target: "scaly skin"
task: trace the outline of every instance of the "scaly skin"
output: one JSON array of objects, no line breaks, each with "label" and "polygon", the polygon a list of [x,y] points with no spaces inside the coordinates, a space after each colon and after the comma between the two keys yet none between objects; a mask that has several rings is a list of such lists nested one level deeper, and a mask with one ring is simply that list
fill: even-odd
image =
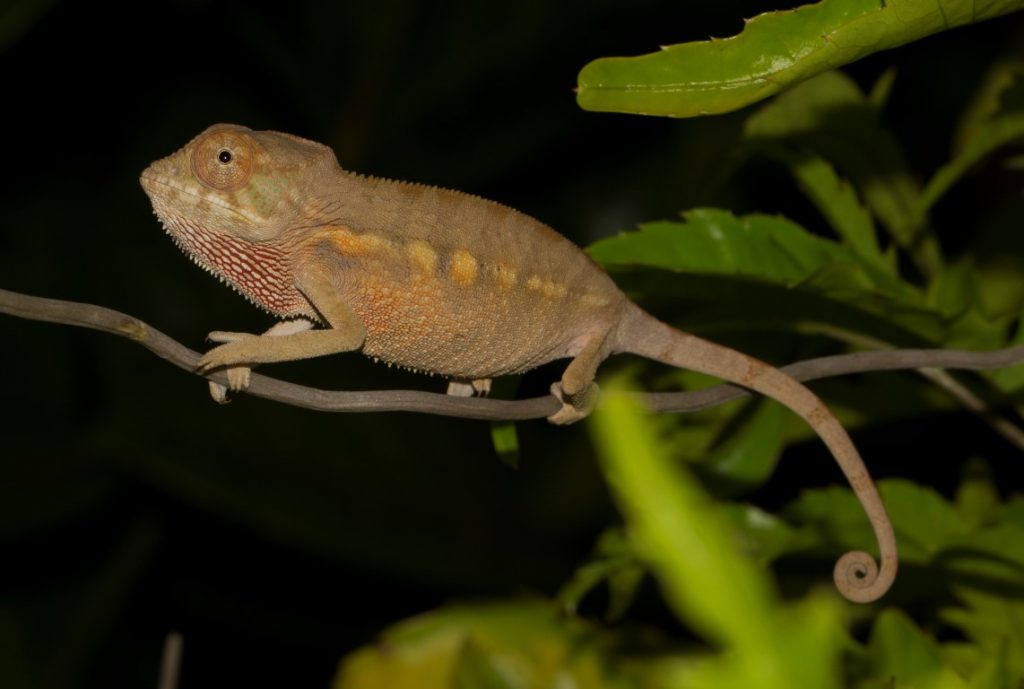
[{"label": "scaly skin", "polygon": [[[599,364],[613,352],[631,352],[672,365],[707,373],[770,396],[794,410],[812,426],[835,456],[870,518],[881,551],[881,569],[867,553],[847,553],[836,565],[835,580],[841,594],[857,602],[875,601],[893,584],[897,565],[895,537],[878,493],[848,435],[828,409],[806,387],[765,363],[666,326],[628,300],[610,278],[576,246],[535,219],[493,202],[441,188],[364,177],[342,170],[329,147],[279,132],[256,132],[236,125],[214,125],[167,158],[155,162],[143,172],[141,182],[166,230],[187,255],[282,321],[263,335],[215,331],[210,338],[223,343],[203,356],[199,371],[227,368],[233,389],[245,388],[251,365],[358,350],[376,359],[451,379],[449,394],[486,392],[492,377],[525,371],[555,359],[572,359],[553,392],[564,404],[550,421],[571,424],[591,411],[598,391],[593,379]],[[213,386],[214,398],[223,399],[225,390]]]}]

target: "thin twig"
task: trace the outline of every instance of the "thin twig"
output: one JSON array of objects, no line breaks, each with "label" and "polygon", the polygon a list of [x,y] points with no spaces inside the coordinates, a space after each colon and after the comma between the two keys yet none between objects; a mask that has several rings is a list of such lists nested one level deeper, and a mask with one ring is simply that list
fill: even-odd
[{"label": "thin twig", "polygon": [[[1019,449],[1024,450],[1024,430],[1006,416],[1002,415],[985,400],[944,370],[926,367],[915,370],[918,374],[943,391],[989,426],[1006,440]],[[825,325],[816,325],[804,330],[816,330],[842,342],[870,350],[894,350],[893,346],[885,341],[865,334]]]},{"label": "thin twig", "polygon": [[984,421],[999,435],[1019,449],[1024,450],[1024,431],[1010,420],[996,413],[986,402],[944,370],[926,368],[918,370],[920,374],[945,391],[957,401]]},{"label": "thin twig", "polygon": [[183,646],[183,637],[181,633],[173,631],[166,635],[164,644],[157,689],[177,689],[179,680]]},{"label": "thin twig", "polygon": [[[247,393],[260,397],[312,410],[338,412],[365,412],[404,411],[489,420],[521,420],[547,417],[560,409],[560,402],[552,396],[513,401],[482,398],[464,398],[429,392],[404,390],[384,391],[330,391],[298,385],[254,373]],[[201,355],[138,319],[104,307],[25,295],[0,289],[0,312],[24,318],[85,327],[129,338],[182,369],[193,373]],[[941,349],[910,349],[860,352],[809,359],[782,367],[783,371],[802,382],[834,376],[873,371],[937,368],[980,370],[1010,367],[1024,363],[1024,345],[983,352]],[[670,393],[645,393],[637,396],[654,412],[689,412],[714,406],[750,395],[746,389],[730,384],[722,384],[697,391]],[[204,377],[226,385],[228,377],[220,371]]]}]

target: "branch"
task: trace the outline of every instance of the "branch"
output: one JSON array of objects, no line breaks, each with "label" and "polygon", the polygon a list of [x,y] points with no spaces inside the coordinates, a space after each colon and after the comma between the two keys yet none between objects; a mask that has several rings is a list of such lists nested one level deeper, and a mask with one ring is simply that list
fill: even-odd
[{"label": "branch", "polygon": [[177,689],[179,680],[183,646],[183,637],[181,633],[173,631],[166,634],[161,662],[157,689]]},{"label": "branch", "polygon": [[[551,396],[512,401],[483,398],[464,398],[429,392],[405,390],[381,391],[329,391],[295,384],[253,373],[247,393],[259,397],[317,411],[344,412],[406,411],[486,420],[521,420],[548,417],[560,408],[560,402]],[[201,355],[138,319],[105,307],[25,295],[0,289],[0,312],[23,318],[90,328],[128,338],[182,369],[193,373]],[[1024,345],[984,352],[935,349],[909,349],[861,352],[809,359],[786,366],[781,369],[799,381],[808,381],[833,376],[872,371],[941,368],[980,370],[1008,367],[1024,363]],[[649,409],[658,412],[692,412],[751,395],[746,389],[730,384],[721,384],[697,391],[670,393],[646,393],[639,396]],[[228,377],[222,371],[204,376],[226,386]]]}]

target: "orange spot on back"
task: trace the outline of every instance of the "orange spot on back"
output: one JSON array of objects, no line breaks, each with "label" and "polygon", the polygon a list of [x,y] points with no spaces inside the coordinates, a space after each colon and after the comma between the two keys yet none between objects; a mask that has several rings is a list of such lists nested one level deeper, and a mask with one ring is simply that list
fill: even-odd
[{"label": "orange spot on back", "polygon": [[553,299],[559,299],[565,296],[567,292],[567,288],[564,284],[551,281],[546,281],[542,287],[542,293],[547,297]]},{"label": "orange spot on back", "polygon": [[599,308],[605,306],[609,303],[608,299],[602,296],[588,293],[582,295],[580,298],[580,302],[584,305],[590,307]]},{"label": "orange spot on back", "polygon": [[406,251],[412,265],[421,273],[427,275],[431,275],[435,272],[437,263],[437,254],[426,241],[418,240],[413,240],[406,246]]},{"label": "orange spot on back", "polygon": [[324,229],[326,234],[333,247],[340,253],[347,256],[358,257],[376,255],[383,253],[391,248],[391,243],[382,236],[370,232],[362,233],[357,233],[344,226],[332,226]]},{"label": "orange spot on back", "polygon": [[452,280],[457,284],[461,286],[467,286],[472,284],[476,279],[478,271],[478,263],[475,257],[463,248],[455,252],[452,257],[449,274]]},{"label": "orange spot on back", "polygon": [[567,293],[567,288],[564,284],[542,278],[536,275],[532,275],[527,280],[526,284],[527,290],[538,291],[544,296],[551,299],[558,299],[564,297]]}]

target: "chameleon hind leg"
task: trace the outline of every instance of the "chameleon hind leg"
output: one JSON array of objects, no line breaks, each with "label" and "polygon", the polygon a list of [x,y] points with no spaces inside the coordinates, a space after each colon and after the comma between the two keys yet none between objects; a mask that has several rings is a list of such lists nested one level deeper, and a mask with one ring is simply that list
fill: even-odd
[{"label": "chameleon hind leg", "polygon": [[594,409],[599,393],[598,385],[594,381],[597,369],[608,354],[608,331],[589,339],[580,352],[572,360],[559,381],[552,384],[550,389],[552,394],[561,401],[563,407],[546,419],[550,422],[559,426],[574,423],[586,417]]}]

